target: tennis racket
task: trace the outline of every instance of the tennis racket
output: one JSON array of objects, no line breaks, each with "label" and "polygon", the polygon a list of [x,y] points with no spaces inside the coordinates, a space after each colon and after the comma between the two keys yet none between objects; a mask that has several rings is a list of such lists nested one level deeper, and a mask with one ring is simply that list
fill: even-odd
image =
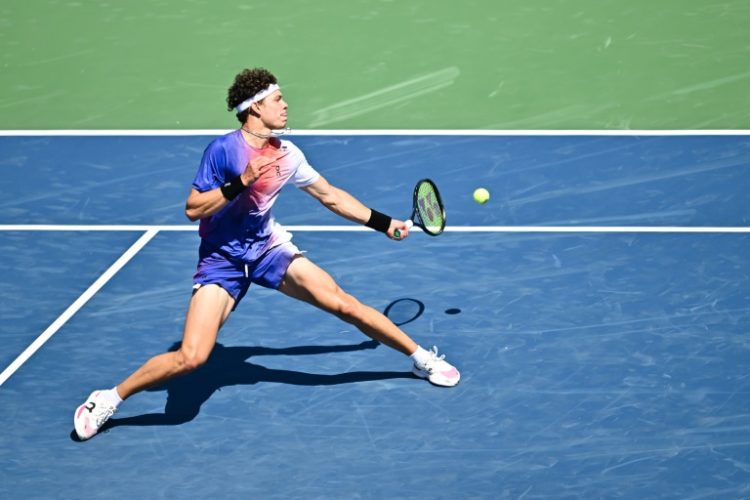
[{"label": "tennis racket", "polygon": [[[429,179],[422,179],[416,184],[413,194],[413,209],[410,218],[406,221],[406,225],[410,228],[415,225],[421,228],[427,235],[436,236],[442,233],[445,227],[446,220],[445,209],[438,190],[434,182]],[[394,230],[394,237],[399,240],[401,235],[400,230]]]}]

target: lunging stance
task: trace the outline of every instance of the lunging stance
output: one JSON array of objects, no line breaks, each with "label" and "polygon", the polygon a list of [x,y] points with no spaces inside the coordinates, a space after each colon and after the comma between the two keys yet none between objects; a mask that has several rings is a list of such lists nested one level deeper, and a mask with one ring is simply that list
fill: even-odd
[{"label": "lunging stance", "polygon": [[455,386],[460,380],[460,372],[434,350],[428,351],[422,348],[385,316],[341,289],[330,275],[303,255],[292,242],[292,237],[272,216],[271,209],[284,185],[290,183],[309,194],[337,215],[379,231],[394,239],[403,239],[410,233],[407,224],[367,207],[347,192],[331,185],[307,161],[302,151],[291,142],[277,138],[272,131],[286,127],[288,106],[274,75],[263,68],[242,70],[228,91],[228,108],[235,111],[241,127],[212,141],[206,149],[186,203],[186,215],[192,221],[200,220],[200,242],[198,263],[194,278],[193,293],[186,316],[182,342],[178,350],[155,356],[112,389],[94,391],[74,414],[75,430],[81,439],[91,438],[113,414],[122,401],[139,392],[196,369],[206,362],[216,342],[219,330],[253,283],[274,289],[333,314],[356,327],[366,335],[412,358],[414,374],[440,386]]}]

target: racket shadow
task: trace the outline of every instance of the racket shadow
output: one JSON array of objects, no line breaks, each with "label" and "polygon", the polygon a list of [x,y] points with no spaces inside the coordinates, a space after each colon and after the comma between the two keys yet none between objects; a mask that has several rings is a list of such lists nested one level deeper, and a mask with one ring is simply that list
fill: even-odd
[{"label": "racket shadow", "polygon": [[401,298],[390,303],[385,309],[383,314],[389,318],[392,322],[398,326],[402,326],[412,322],[419,318],[423,313],[425,309],[424,303],[419,300],[412,298]]},{"label": "racket shadow", "polygon": [[[342,352],[349,352],[376,348],[380,344],[372,339],[358,344],[326,346],[299,346],[287,348],[249,347],[227,347],[219,343],[216,344],[208,361],[200,368],[184,376],[173,379],[161,386],[149,389],[149,391],[167,391],[167,399],[164,412],[111,419],[102,427],[101,432],[120,426],[156,426],[179,425],[192,421],[199,413],[202,405],[218,390],[224,387],[239,385],[251,385],[266,382],[288,384],[302,386],[326,386],[380,380],[417,378],[409,371],[402,372],[388,371],[355,371],[328,375],[289,370],[271,369],[246,360],[255,356],[282,355],[309,355]],[[171,345],[170,352],[179,349],[180,342]]]}]

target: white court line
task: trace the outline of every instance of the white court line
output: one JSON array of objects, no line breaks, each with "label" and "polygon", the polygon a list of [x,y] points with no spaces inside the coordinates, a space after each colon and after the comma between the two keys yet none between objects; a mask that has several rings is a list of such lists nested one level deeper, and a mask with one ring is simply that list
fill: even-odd
[{"label": "white court line", "polygon": [[750,227],[720,227],[698,226],[694,227],[682,226],[457,226],[444,228],[446,232],[516,233],[694,233],[698,234],[709,233],[750,233]]},{"label": "white court line", "polygon": [[121,269],[159,232],[154,229],[149,229],[123,254],[71,305],[30,345],[0,374],[0,387],[40,348],[79,310]]},{"label": "white court line", "polygon": [[[286,135],[291,137],[298,136],[743,136],[750,135],[750,130],[736,129],[650,130],[517,130],[485,129],[402,129],[385,129],[355,130],[339,129],[335,130],[291,129]],[[225,134],[236,129],[146,129],[80,130],[0,130],[0,137],[83,136],[216,136]]]},{"label": "white court line", "polygon": [[[542,226],[447,226],[444,232],[471,233],[692,233],[696,234],[713,233],[750,233],[750,227],[718,226]],[[116,232],[121,231],[194,232],[198,230],[198,225],[51,225],[7,224],[0,226],[0,231],[111,231]],[[373,230],[363,226],[353,225],[283,225],[286,230],[301,232],[364,232]]]},{"label": "white court line", "polygon": [[[194,225],[0,225],[0,231],[146,231],[143,235],[24,351],[0,375],[0,387],[11,376],[79,310],[160,231],[194,232],[198,228]],[[660,227],[650,226],[450,226],[445,228],[445,232],[478,233],[691,233],[695,234],[714,233],[750,233],[750,227],[689,227],[667,226]],[[314,232],[349,232],[372,231],[362,226],[348,225],[323,226],[306,225],[298,226],[285,226],[289,231]]]}]

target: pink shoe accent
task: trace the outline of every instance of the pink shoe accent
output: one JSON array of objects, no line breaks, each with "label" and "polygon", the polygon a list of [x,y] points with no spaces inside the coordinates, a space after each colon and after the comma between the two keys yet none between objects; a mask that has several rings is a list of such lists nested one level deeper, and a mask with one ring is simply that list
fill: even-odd
[{"label": "pink shoe accent", "polygon": [[452,367],[451,369],[447,371],[441,372],[442,375],[448,378],[454,378],[460,375],[459,374],[459,373],[455,367]]},{"label": "pink shoe accent", "polygon": [[85,408],[85,405],[81,405],[78,410],[76,414],[76,418],[79,418],[82,412]]}]

